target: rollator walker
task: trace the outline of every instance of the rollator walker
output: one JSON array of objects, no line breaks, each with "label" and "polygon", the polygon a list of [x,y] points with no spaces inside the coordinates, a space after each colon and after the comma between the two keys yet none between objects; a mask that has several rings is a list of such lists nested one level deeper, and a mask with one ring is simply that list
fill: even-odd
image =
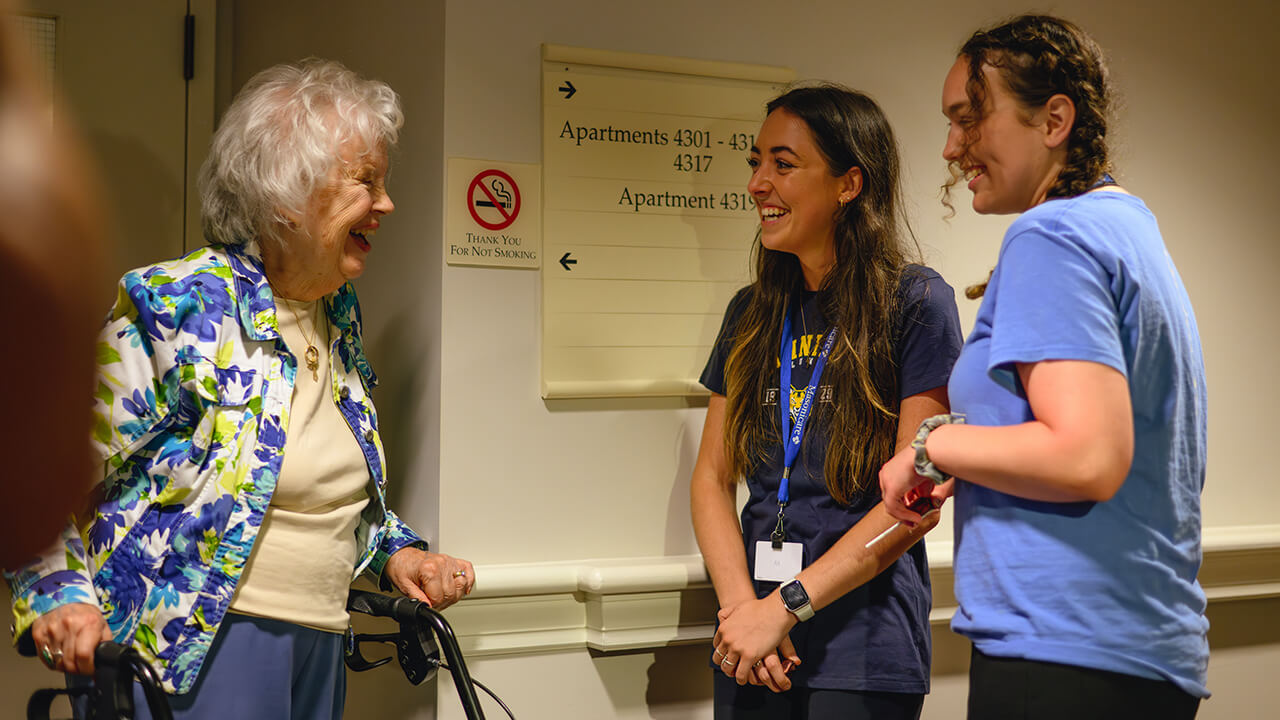
[{"label": "rollator walker", "polygon": [[[344,662],[352,672],[364,672],[389,663],[392,657],[369,660],[361,653],[361,644],[383,643],[395,646],[397,660],[406,678],[415,686],[424,683],[441,666],[449,671],[468,720],[485,720],[475,689],[476,685],[484,690],[515,720],[510,710],[493,692],[471,678],[452,628],[441,613],[418,600],[353,589],[349,591],[347,611],[392,619],[400,625],[397,633],[359,634],[348,628],[344,644]],[[136,651],[113,642],[98,645],[95,655],[95,672],[92,684],[81,687],[35,690],[28,703],[27,720],[50,720],[51,703],[59,696],[66,695],[72,700],[88,696],[88,720],[131,720],[136,716],[132,684],[135,679],[140,683],[151,715],[156,720],[172,720],[172,713],[156,672]]]}]

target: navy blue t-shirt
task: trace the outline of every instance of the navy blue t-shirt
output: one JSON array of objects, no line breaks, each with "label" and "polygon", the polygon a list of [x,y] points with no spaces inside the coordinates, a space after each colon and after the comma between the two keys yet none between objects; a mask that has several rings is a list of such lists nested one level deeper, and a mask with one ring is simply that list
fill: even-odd
[{"label": "navy blue t-shirt", "polygon": [[[930,673],[930,587],[924,543],[918,543],[885,572],[828,606],[791,630],[791,638],[803,663],[792,675],[793,684],[808,688],[911,693],[928,693]],[[901,399],[945,385],[961,347],[962,337],[952,288],[931,268],[913,265],[907,267],[899,290],[902,310],[894,345]],[[828,550],[881,499],[875,473],[863,480],[864,490],[845,507],[828,494],[823,469],[828,436],[820,406],[815,408],[789,479],[790,501],[786,511],[786,540],[802,542],[806,567]],[[770,458],[746,478],[750,494],[741,516],[748,567],[754,568],[756,541],[768,540],[776,522],[783,451],[780,443],[770,450]],[[792,418],[807,387],[828,323],[822,314],[819,292],[802,292],[802,316],[792,318],[793,334],[791,406]],[[740,317],[747,307],[752,287],[741,289],[730,302],[715,346],[700,381],[714,393],[725,393],[724,369]],[[763,409],[777,426],[779,415],[777,382],[764,397]],[[815,399],[818,404],[834,401],[829,374],[825,371]],[[770,594],[778,583],[754,581],[758,598]]]}]

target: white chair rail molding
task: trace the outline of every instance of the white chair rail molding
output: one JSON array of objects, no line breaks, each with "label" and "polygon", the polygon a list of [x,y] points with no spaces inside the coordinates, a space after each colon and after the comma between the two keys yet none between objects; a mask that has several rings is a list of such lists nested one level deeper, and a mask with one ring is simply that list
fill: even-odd
[{"label": "white chair rail molding", "polygon": [[[691,644],[709,640],[714,632],[716,599],[699,554],[678,556],[600,559],[545,563],[481,565],[476,568],[478,581],[472,596],[449,611],[449,618],[467,656],[523,654],[579,648],[608,652]],[[1280,524],[1204,529],[1204,560],[1199,577],[1210,602],[1280,596]],[[954,612],[950,540],[932,540],[928,543],[935,596],[931,622],[947,623]]]}]

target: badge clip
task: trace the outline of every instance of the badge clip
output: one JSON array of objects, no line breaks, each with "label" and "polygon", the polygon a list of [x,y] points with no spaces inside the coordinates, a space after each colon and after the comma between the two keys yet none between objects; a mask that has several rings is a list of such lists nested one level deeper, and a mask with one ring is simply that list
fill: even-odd
[{"label": "badge clip", "polygon": [[784,542],[786,538],[784,526],[784,511],[785,503],[780,503],[776,525],[770,536],[773,550],[781,550]]}]

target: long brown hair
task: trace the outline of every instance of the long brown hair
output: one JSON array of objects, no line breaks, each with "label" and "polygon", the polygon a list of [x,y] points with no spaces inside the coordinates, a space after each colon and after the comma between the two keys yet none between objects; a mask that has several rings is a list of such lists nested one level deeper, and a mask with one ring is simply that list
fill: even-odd
[{"label": "long brown hair", "polygon": [[[1073,197],[1088,191],[1107,173],[1113,170],[1107,136],[1114,93],[1108,68],[1101,49],[1091,37],[1075,24],[1060,18],[1041,15],[1023,15],[989,29],[976,32],[961,47],[957,57],[967,58],[969,69],[966,87],[971,116],[967,121],[966,144],[973,144],[984,111],[988,90],[984,66],[995,68],[1023,110],[1033,110],[1044,106],[1053,95],[1062,94],[1071,100],[1075,108],[1075,121],[1067,142],[1067,163],[1047,193],[1047,198]],[[951,177],[943,186],[943,203],[951,209],[950,192],[963,174],[956,161],[948,165]],[[986,286],[984,282],[966,289],[966,296],[975,299],[982,296]]]},{"label": "long brown hair", "polygon": [[[823,378],[830,378],[835,402],[819,404],[816,420],[830,428],[823,471],[829,493],[840,503],[848,504],[867,487],[874,471],[892,456],[895,442],[899,384],[893,349],[899,311],[898,289],[907,259],[904,237],[911,234],[902,205],[898,146],[880,106],[865,95],[835,84],[794,88],[766,104],[769,113],[782,109],[804,121],[833,176],[840,177],[856,166],[861,170],[863,187],[855,200],[836,210],[835,265],[824,278],[820,291],[823,313],[837,337]],[[755,242],[756,274],[749,301],[737,327],[725,368],[727,406],[725,426],[726,453],[734,476],[739,478],[767,460],[770,448],[781,442],[777,419],[763,408],[764,394],[778,383],[777,367],[781,325],[792,300],[805,286],[797,256],[763,247],[758,234]]]}]

